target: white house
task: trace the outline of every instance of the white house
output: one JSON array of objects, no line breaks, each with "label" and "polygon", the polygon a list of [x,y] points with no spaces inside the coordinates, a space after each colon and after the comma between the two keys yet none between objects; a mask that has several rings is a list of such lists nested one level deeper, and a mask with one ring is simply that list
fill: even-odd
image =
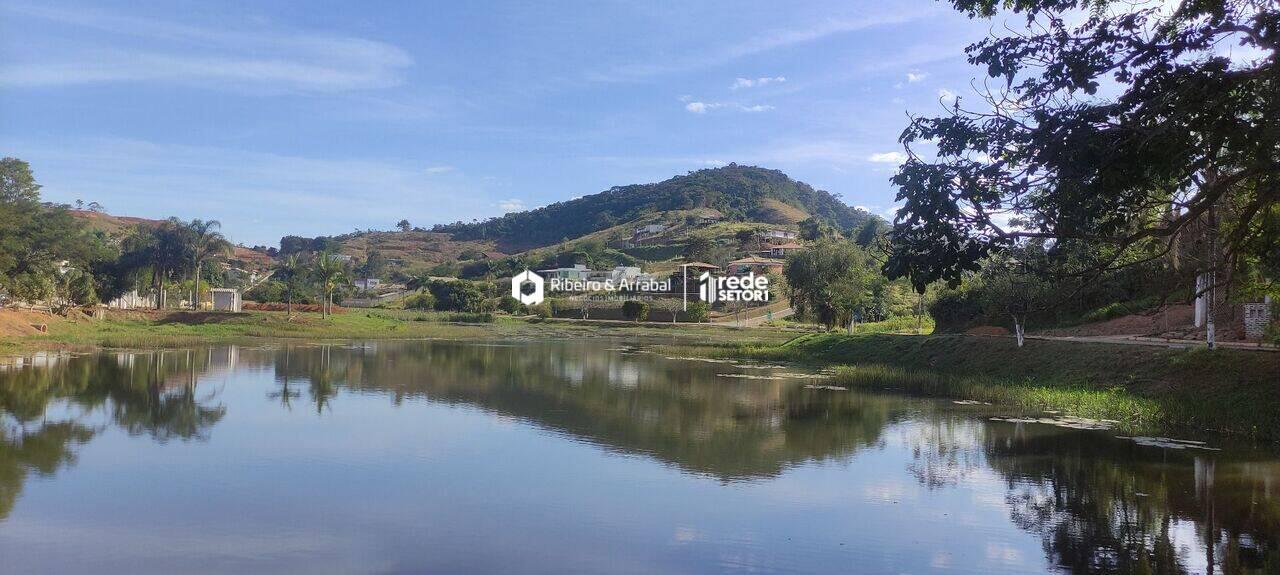
[{"label": "white house", "polygon": [[224,288],[214,288],[210,290],[213,309],[219,311],[223,311],[240,312],[242,307],[241,296],[239,290]]},{"label": "white house", "polygon": [[771,239],[784,239],[789,240],[798,238],[797,232],[784,229],[767,229],[762,234],[763,237]]},{"label": "white house", "polygon": [[353,281],[353,286],[361,290],[370,290],[378,288],[381,284],[380,280],[376,278],[361,278]]}]

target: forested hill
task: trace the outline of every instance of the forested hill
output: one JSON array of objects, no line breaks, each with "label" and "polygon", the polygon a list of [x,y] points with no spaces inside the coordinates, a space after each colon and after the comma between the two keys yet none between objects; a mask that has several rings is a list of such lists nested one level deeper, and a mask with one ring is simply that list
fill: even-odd
[{"label": "forested hill", "polygon": [[811,216],[843,230],[858,227],[870,216],[847,205],[831,194],[790,178],[781,171],[731,164],[724,167],[700,170],[653,184],[639,184],[615,187],[606,191],[528,211],[512,213],[481,222],[438,225],[431,231],[451,233],[455,240],[491,240],[507,246],[525,249],[548,245],[567,239],[575,238],[658,212],[707,208],[719,210],[726,219],[775,223],[791,223]]}]

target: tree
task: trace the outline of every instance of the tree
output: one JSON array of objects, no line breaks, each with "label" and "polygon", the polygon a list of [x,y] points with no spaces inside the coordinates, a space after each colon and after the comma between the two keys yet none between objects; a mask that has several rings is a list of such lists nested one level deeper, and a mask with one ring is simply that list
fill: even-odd
[{"label": "tree", "polygon": [[836,236],[836,230],[827,223],[815,217],[811,217],[798,223],[800,239],[811,241],[818,241],[824,239],[832,238]]},{"label": "tree", "polygon": [[853,319],[866,298],[866,292],[873,275],[869,267],[865,253],[855,244],[842,241],[826,240],[788,258],[783,273],[786,280],[791,304],[801,316],[815,319],[829,330],[836,325],[852,324]]},{"label": "tree", "polygon": [[412,226],[407,219],[401,219],[395,226],[403,232],[408,232],[412,230]]},{"label": "tree", "polygon": [[628,300],[623,303],[622,310],[624,317],[629,320],[637,322],[644,321],[648,318],[649,305],[645,302],[636,300]]},{"label": "tree", "polygon": [[284,288],[284,295],[287,300],[287,317],[292,319],[293,311],[293,303],[295,298],[301,291],[307,275],[305,266],[297,254],[290,254],[279,262],[276,266],[275,275],[280,278]]},{"label": "tree", "polygon": [[322,317],[326,317],[332,313],[332,306],[333,294],[345,279],[345,270],[340,260],[332,252],[322,252],[317,256],[312,268],[312,276],[323,294],[322,309]]},{"label": "tree", "polygon": [[708,237],[696,236],[689,236],[685,246],[684,257],[689,261],[704,261],[711,258],[712,253],[714,246]]},{"label": "tree", "polygon": [[232,245],[221,233],[217,231],[221,224],[216,220],[203,221],[199,219],[194,219],[186,225],[189,244],[188,248],[193,264],[192,271],[195,281],[192,302],[192,309],[198,309],[198,305],[200,290],[200,272],[203,261],[210,256],[219,255],[229,255],[232,251]]},{"label": "tree", "polygon": [[[909,277],[917,291],[939,279],[955,287],[986,258],[1014,249],[1027,238],[1086,245],[1091,256],[1058,273],[1086,277],[1176,254],[1196,243],[1206,256],[1192,263],[1184,279],[1208,275],[1211,290],[1218,270],[1245,260],[1265,232],[1263,223],[1280,209],[1280,134],[1273,120],[1280,115],[1280,78],[1276,72],[1280,6],[1273,2],[1227,1],[1183,1],[1164,13],[1160,3],[1136,4],[1091,0],[952,0],[953,6],[973,17],[992,17],[1002,7],[1027,16],[1027,29],[1007,36],[989,38],[968,47],[969,60],[1003,87],[983,91],[981,107],[966,107],[957,99],[946,116],[914,118],[900,137],[909,157],[892,180],[904,204],[892,228],[893,252],[883,268],[890,277]],[[1229,59],[1219,49],[1233,43],[1258,53],[1256,58]],[[924,142],[937,151],[932,158],[918,154],[915,144]]]},{"label": "tree", "polygon": [[15,204],[22,204],[38,202],[40,186],[36,181],[28,163],[19,159],[11,157],[0,158],[0,202]]},{"label": "tree", "polygon": [[980,301],[987,317],[1009,316],[1014,325],[1015,342],[1019,348],[1023,347],[1028,318],[1050,304],[1052,286],[1040,274],[1043,265],[1039,260],[1043,258],[1044,252],[1042,247],[1025,242],[983,263],[981,278]]},{"label": "tree", "polygon": [[362,275],[367,278],[380,278],[386,273],[387,261],[379,250],[369,250],[367,254],[366,259],[361,271]]},{"label": "tree", "polygon": [[687,320],[694,323],[702,323],[707,321],[709,313],[709,306],[705,301],[688,302],[685,312]]}]

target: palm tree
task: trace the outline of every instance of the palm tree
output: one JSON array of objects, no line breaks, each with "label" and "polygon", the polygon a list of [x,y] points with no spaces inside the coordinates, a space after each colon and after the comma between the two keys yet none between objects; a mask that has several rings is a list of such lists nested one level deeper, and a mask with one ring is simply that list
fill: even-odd
[{"label": "palm tree", "polygon": [[163,309],[166,304],[165,281],[183,268],[191,244],[188,240],[189,232],[184,223],[176,218],[170,218],[153,229],[141,232],[143,235],[140,239],[142,254],[151,269],[153,287],[157,288],[156,309]]},{"label": "palm tree", "polygon": [[285,285],[287,301],[287,317],[292,319],[292,309],[294,297],[297,290],[297,284],[305,275],[304,263],[299,258],[297,254],[291,254],[276,265],[275,274],[281,278]]},{"label": "palm tree", "polygon": [[212,255],[229,255],[232,250],[232,244],[216,229],[220,228],[220,222],[216,220],[203,221],[198,219],[194,219],[186,226],[190,243],[189,250],[191,254],[195,279],[195,291],[192,303],[193,310],[198,308],[201,266],[204,259]]},{"label": "palm tree", "polygon": [[319,254],[313,268],[314,278],[321,288],[324,299],[322,303],[322,317],[326,317],[331,314],[332,300],[332,294],[345,278],[345,271],[340,261],[330,251]]}]

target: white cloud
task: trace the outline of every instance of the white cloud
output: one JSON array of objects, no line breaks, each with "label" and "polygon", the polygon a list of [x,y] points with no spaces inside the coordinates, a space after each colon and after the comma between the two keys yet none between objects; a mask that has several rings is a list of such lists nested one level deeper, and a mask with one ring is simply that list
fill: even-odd
[{"label": "white cloud", "polygon": [[452,166],[444,165],[440,165],[438,166],[432,166],[425,169],[426,173],[435,175],[436,174],[441,174],[450,172],[456,169]]},{"label": "white cloud", "polygon": [[906,161],[907,157],[905,153],[897,151],[893,151],[891,152],[875,153],[870,155],[867,160],[874,163],[883,163],[900,164]]},{"label": "white cloud", "polygon": [[685,110],[696,114],[704,114],[709,111],[721,108],[749,113],[756,113],[769,111],[775,109],[775,106],[761,104],[753,105],[746,105],[735,102],[710,102],[694,101],[687,103],[684,107]]},{"label": "white cloud", "polygon": [[[273,29],[249,24],[239,29],[198,27],[167,21],[122,16],[89,10],[72,11],[18,5],[0,8],[23,17],[47,20],[71,29],[93,29],[97,34],[74,33],[64,49],[25,53],[0,67],[0,85],[19,87],[55,86],[115,82],[179,82],[226,89],[243,89],[332,92],[385,88],[403,83],[401,72],[414,63],[408,53],[396,46],[362,38],[314,32]],[[129,37],[145,39],[146,48],[137,48]]]},{"label": "white cloud", "polygon": [[512,198],[514,199],[511,199],[502,200],[497,203],[497,207],[504,212],[513,212],[526,210],[524,200]]},{"label": "white cloud", "polygon": [[925,73],[911,72],[907,72],[906,78],[909,83],[916,83],[922,81],[929,75]]},{"label": "white cloud", "polygon": [[938,96],[941,101],[945,103],[951,103],[955,101],[957,97],[955,93],[947,89],[940,89],[938,92]]},{"label": "white cloud", "polygon": [[700,114],[704,113],[711,108],[719,107],[719,104],[709,104],[697,101],[686,103],[685,109],[690,112]]},{"label": "white cloud", "polygon": [[734,83],[730,87],[731,91],[743,88],[749,88],[763,86],[773,83],[782,83],[786,82],[786,78],[782,76],[774,77],[760,77],[753,79],[740,77],[735,79]]}]

